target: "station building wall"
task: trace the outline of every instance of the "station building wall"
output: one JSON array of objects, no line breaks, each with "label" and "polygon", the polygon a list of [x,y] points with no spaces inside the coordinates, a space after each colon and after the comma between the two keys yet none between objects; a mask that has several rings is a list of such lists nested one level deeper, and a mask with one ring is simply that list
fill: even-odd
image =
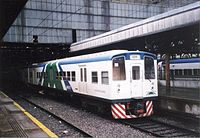
[{"label": "station building wall", "polygon": [[192,3],[199,0],[28,0],[24,8],[18,16],[3,39],[3,41],[8,42],[32,42],[33,38],[33,35],[37,35],[39,43],[69,43],[73,42],[73,33],[76,37],[76,40],[79,41],[120,27],[129,24],[142,20],[161,13]]}]

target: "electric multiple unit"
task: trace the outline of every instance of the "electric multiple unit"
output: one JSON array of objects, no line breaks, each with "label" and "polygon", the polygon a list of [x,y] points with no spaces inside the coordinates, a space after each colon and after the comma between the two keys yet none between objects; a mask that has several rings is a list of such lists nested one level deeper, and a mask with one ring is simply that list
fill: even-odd
[{"label": "electric multiple unit", "polygon": [[34,64],[25,71],[25,78],[29,78],[27,80],[29,84],[38,85],[44,87],[52,88],[62,90],[57,92],[58,93],[68,94],[72,97],[77,97],[82,101],[86,101],[90,104],[97,103],[101,103],[96,107],[100,107],[103,105],[109,105],[109,110],[112,115],[114,119],[122,119],[142,117],[149,116],[153,114],[153,100],[158,96],[157,79],[157,61],[155,55],[147,52],[138,51],[116,50],[109,51],[73,57],[50,61],[44,63]]}]

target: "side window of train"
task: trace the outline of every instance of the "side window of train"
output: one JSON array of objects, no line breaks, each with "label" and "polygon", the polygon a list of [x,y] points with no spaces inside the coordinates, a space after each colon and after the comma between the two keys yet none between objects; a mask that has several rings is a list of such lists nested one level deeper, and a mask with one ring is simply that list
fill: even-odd
[{"label": "side window of train", "polygon": [[76,75],[75,71],[73,71],[71,72],[72,76],[72,81],[76,81]]},{"label": "side window of train", "polygon": [[62,73],[63,80],[64,80],[68,79],[66,77],[66,72],[64,70]]},{"label": "side window of train", "polygon": [[40,76],[40,72],[38,72],[38,78],[40,78],[41,74]]},{"label": "side window of train", "polygon": [[41,74],[41,72],[37,72],[37,77],[40,78]]},{"label": "side window of train", "polygon": [[184,69],[184,75],[187,76],[192,76],[192,70],[190,69]]},{"label": "side window of train", "polygon": [[102,84],[109,84],[109,82],[108,71],[102,71],[101,74],[101,78]]},{"label": "side window of train", "polygon": [[113,61],[113,80],[125,80],[126,79],[125,68],[125,61],[124,57],[116,57],[118,58],[114,58]]},{"label": "side window of train", "polygon": [[61,80],[62,80],[62,78],[63,76],[64,78],[63,73],[61,70],[60,72],[56,72],[56,79]]},{"label": "side window of train", "polygon": [[70,75],[71,77],[70,73],[71,75],[70,71],[67,71],[67,80],[71,81],[70,80]]},{"label": "side window of train", "polygon": [[193,69],[193,74],[196,76],[200,76],[200,69]]},{"label": "side window of train", "polygon": [[98,76],[97,72],[92,72],[92,83],[98,83]]},{"label": "side window of train", "polygon": [[56,72],[56,79],[59,80],[60,79],[60,75],[59,72]]},{"label": "side window of train", "polygon": [[135,80],[139,80],[140,78],[140,67],[138,66],[132,66],[132,79]]},{"label": "side window of train", "polygon": [[175,75],[178,76],[182,76],[183,74],[182,70],[180,69],[175,69]]},{"label": "side window of train", "polygon": [[32,72],[29,72],[29,77],[32,78]]}]

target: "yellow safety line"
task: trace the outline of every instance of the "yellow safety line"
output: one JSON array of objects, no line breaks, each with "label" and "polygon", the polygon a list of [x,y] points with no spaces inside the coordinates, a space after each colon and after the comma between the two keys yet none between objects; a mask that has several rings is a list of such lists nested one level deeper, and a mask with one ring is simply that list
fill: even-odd
[{"label": "yellow safety line", "polygon": [[[39,127],[51,138],[58,138],[58,136],[56,135],[45,126],[34,117],[19,105],[18,103],[14,102],[12,103],[17,107],[26,115]],[[8,97],[6,94],[1,91],[0,92],[3,96]]]},{"label": "yellow safety line", "polygon": [[26,115],[38,126],[46,133],[47,133],[48,136],[52,138],[58,138],[58,136],[56,135],[45,126],[34,117],[20,106],[18,103],[14,102],[15,107],[16,106]]}]

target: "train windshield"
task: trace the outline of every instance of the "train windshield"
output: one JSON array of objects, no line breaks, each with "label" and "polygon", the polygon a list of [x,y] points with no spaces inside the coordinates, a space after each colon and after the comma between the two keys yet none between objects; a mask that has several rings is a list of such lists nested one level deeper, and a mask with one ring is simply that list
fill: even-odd
[{"label": "train windshield", "polygon": [[154,59],[151,57],[146,57],[144,58],[145,70],[145,79],[155,79],[155,74]]},{"label": "train windshield", "polygon": [[125,80],[126,79],[125,68],[125,64],[124,57],[116,57],[118,58],[114,58],[113,61],[113,80]]}]

